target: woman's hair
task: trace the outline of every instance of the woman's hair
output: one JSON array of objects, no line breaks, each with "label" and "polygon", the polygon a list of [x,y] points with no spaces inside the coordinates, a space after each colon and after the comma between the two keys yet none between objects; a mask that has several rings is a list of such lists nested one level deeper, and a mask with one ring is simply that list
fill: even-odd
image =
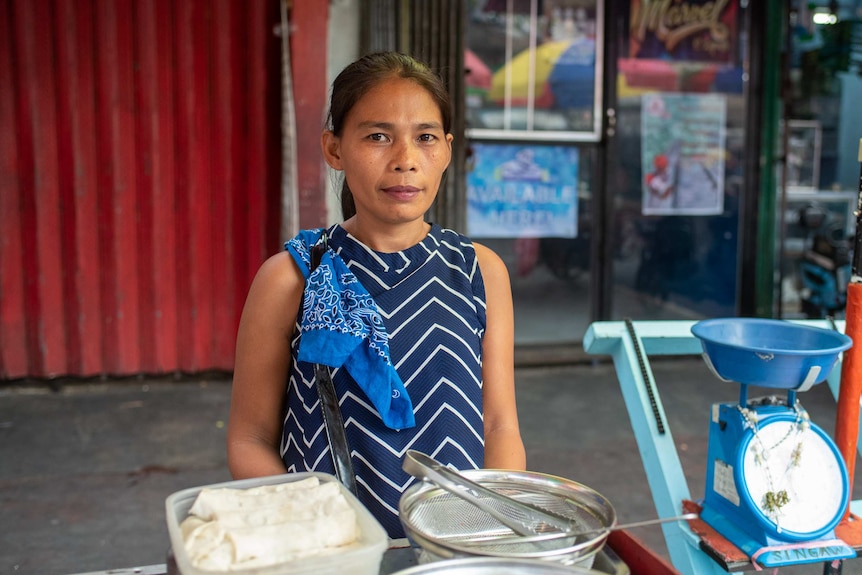
[{"label": "woman's hair", "polygon": [[[439,107],[445,134],[450,133],[452,121],[452,108],[449,94],[440,77],[425,64],[408,55],[395,52],[376,52],[364,56],[349,65],[337,76],[332,85],[328,121],[328,128],[337,137],[341,136],[346,118],[353,106],[369,91],[382,82],[395,77],[410,80],[426,90]],[[341,196],[342,218],[346,220],[355,214],[355,206],[352,194],[345,179],[342,185]]]}]

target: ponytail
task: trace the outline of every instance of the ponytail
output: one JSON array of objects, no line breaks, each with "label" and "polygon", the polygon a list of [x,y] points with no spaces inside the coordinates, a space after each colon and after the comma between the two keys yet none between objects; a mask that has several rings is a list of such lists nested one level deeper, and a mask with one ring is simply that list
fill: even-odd
[{"label": "ponytail", "polygon": [[347,184],[346,179],[342,185],[340,197],[342,216],[344,222],[356,214],[356,209],[354,199],[352,193]]}]

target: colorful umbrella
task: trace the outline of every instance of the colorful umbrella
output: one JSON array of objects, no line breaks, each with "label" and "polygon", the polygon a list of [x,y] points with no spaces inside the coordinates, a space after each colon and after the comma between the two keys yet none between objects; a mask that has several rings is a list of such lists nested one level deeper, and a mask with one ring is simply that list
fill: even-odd
[{"label": "colorful umbrella", "polygon": [[464,55],[465,57],[464,62],[466,77],[465,82],[467,87],[471,87],[486,90],[490,89],[492,74],[490,69],[472,50],[466,49]]},{"label": "colorful umbrella", "polygon": [[531,85],[531,67],[533,68],[532,85],[534,106],[541,108],[569,108],[592,107],[593,102],[595,75],[595,41],[589,37],[575,40],[552,41],[521,52],[492,76],[489,100],[505,103],[507,79],[510,83],[510,92],[511,104],[515,106],[523,106],[527,104]]},{"label": "colorful umbrella", "polygon": [[677,68],[671,62],[655,59],[645,59],[625,58],[619,60],[618,66],[620,75],[624,77],[626,85],[636,89],[644,89],[650,91],[674,92],[679,90],[679,76]]}]

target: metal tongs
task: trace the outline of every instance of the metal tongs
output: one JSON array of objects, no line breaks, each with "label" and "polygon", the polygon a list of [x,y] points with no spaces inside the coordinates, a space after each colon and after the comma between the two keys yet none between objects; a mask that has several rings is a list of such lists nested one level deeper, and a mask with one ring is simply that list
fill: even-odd
[{"label": "metal tongs", "polygon": [[[521,543],[571,537],[592,533],[612,531],[667,522],[695,519],[699,516],[695,512],[673,517],[649,520],[633,523],[585,529],[570,518],[507,496],[472,481],[461,474],[445,466],[426,454],[413,450],[408,450],[402,464],[402,469],[418,479],[425,480],[470,503],[492,516],[515,533],[517,537],[493,538],[494,543],[515,542]],[[482,537],[460,540],[463,543],[480,543],[488,538]]]}]

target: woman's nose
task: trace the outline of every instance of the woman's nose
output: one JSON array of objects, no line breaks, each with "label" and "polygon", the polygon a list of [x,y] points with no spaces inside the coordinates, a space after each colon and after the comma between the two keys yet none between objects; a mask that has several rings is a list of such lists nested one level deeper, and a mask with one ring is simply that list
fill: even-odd
[{"label": "woman's nose", "polygon": [[392,166],[395,171],[410,171],[416,169],[416,152],[415,147],[412,142],[400,142],[393,147]]}]

